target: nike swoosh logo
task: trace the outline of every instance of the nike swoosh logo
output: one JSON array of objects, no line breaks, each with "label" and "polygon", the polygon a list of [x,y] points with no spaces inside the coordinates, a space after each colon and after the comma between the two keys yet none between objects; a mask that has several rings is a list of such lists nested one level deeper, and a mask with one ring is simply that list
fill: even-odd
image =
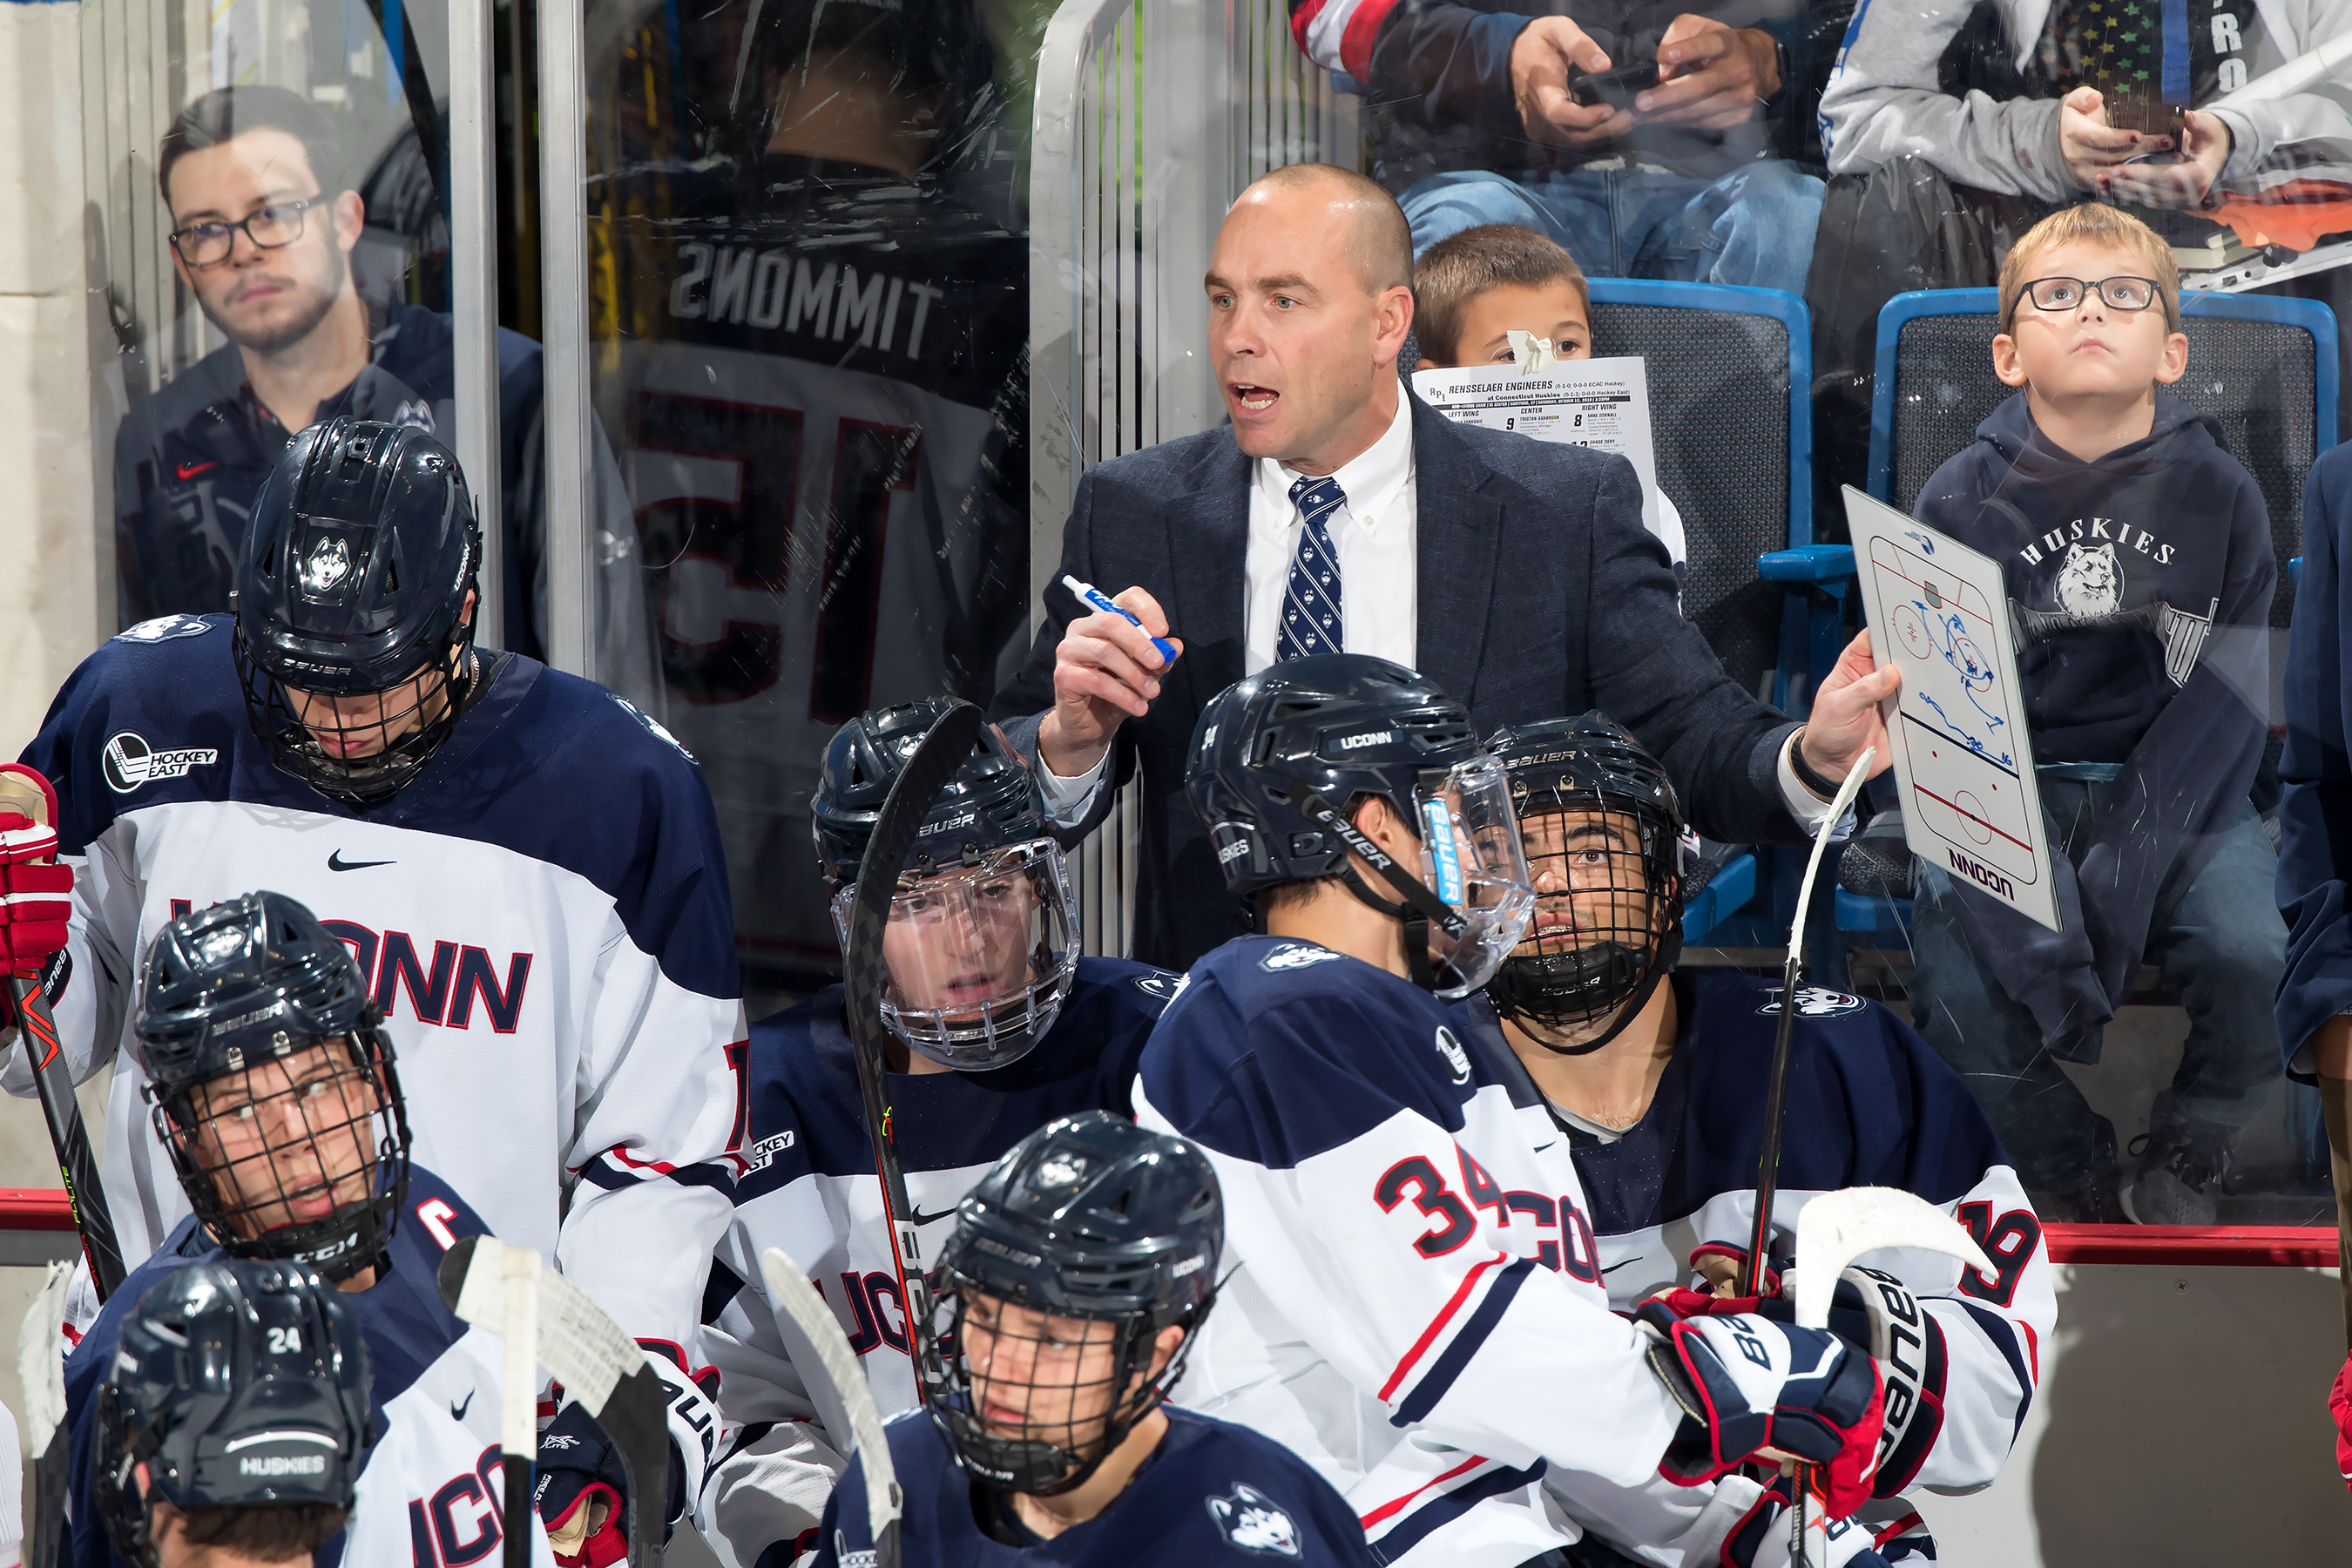
[{"label": "nike swoosh logo", "polygon": [[339,849],[331,853],[328,864],[330,871],[341,872],[383,866],[397,863],[392,860],[383,860],[364,862],[352,862],[341,859]]},{"label": "nike swoosh logo", "polygon": [[934,1213],[926,1214],[917,1205],[912,1205],[909,1218],[919,1226],[929,1224],[953,1216],[958,1211],[953,1207]]},{"label": "nike swoosh logo", "polygon": [[218,460],[193,463],[184,461],[178,464],[175,469],[177,479],[184,481],[219,466]]},{"label": "nike swoosh logo", "polygon": [[451,1402],[450,1407],[453,1420],[463,1421],[475,1395],[475,1390],[470,1390],[463,1403]]},{"label": "nike swoosh logo", "polygon": [[1601,1271],[1604,1276],[1609,1273],[1639,1261],[1642,1255],[1637,1254],[1613,1265],[1605,1266]]}]

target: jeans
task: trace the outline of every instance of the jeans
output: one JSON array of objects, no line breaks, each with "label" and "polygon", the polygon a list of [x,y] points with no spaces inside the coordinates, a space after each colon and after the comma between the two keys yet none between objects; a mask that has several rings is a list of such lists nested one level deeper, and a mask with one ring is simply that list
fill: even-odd
[{"label": "jeans", "polygon": [[[2235,1129],[2250,1121],[2282,1072],[2271,1005],[2284,963],[2285,929],[2275,906],[2276,856],[2250,803],[2241,803],[2238,816],[2221,834],[2211,858],[2169,909],[2158,909],[2150,923],[2146,959],[2159,965],[2165,988],[2179,996],[2190,1024],[2179,1067],[2158,1106],[2158,1116],[2191,1116]],[[1968,1080],[2028,1189],[2046,1193],[2074,1193],[2099,1176],[2097,1150],[2112,1147],[2113,1131],[2053,1058],[2029,1009],[2008,995],[1969,950],[1949,875],[1922,859],[1911,939],[1916,968],[1910,993],[1917,1028],[1934,1049]],[[2074,853],[2112,786],[2043,775],[2038,781],[2046,813]]]},{"label": "jeans", "polygon": [[1612,170],[1571,169],[1516,181],[1485,171],[1432,175],[1399,198],[1410,223],[1415,257],[1435,242],[1475,226],[1507,223],[1537,229],[1564,247],[1588,275],[1668,279],[1777,289],[1802,295],[1810,268],[1826,186],[1788,161],[1759,161],[1713,181],[1631,167]]}]

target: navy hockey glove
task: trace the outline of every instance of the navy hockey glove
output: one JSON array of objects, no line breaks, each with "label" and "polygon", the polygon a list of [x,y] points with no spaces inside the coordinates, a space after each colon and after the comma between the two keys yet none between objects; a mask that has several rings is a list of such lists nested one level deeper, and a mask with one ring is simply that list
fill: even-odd
[{"label": "navy hockey glove", "polygon": [[538,1480],[534,1500],[557,1562],[564,1568],[604,1568],[626,1556],[630,1516],[626,1476],[617,1449],[582,1405],[567,1404],[541,1436],[537,1459]]},{"label": "navy hockey glove", "polygon": [[1848,1518],[1870,1496],[1882,1421],[1881,1383],[1874,1363],[1828,1331],[1800,1328],[1755,1314],[1682,1317],[1667,1303],[1654,1300],[1638,1308],[1634,1320],[1650,1343],[1650,1363],[1686,1414],[1660,1464],[1661,1475],[1680,1485],[1696,1485],[1715,1479],[1752,1459],[1796,1458],[1824,1468],[1829,1517]]},{"label": "navy hockey glove", "polygon": [[[1829,1318],[1828,1330],[1871,1357],[1880,1373],[1883,1420],[1871,1495],[1882,1499],[1895,1497],[1912,1483],[1937,1439],[1943,1423],[1948,1356],[1942,1329],[1900,1280],[1877,1269],[1849,1266],[1837,1282]],[[1700,1291],[1675,1290],[1655,1298],[1680,1317],[1727,1316],[1753,1312],[1783,1324],[1793,1322],[1793,1303],[1784,1298],[1712,1298]]]},{"label": "navy hockey glove", "polygon": [[1805,1552],[1801,1558],[1795,1551],[1794,1480],[1779,1476],[1766,1488],[1749,1510],[1726,1536],[1718,1559],[1725,1568],[1787,1568],[1800,1563],[1806,1568],[1889,1568],[1893,1564],[1933,1561],[1936,1555],[1933,1540],[1917,1512],[1906,1503],[1870,1505],[1857,1517],[1838,1521],[1827,1517],[1818,1498],[1810,1500],[1804,1515]]}]

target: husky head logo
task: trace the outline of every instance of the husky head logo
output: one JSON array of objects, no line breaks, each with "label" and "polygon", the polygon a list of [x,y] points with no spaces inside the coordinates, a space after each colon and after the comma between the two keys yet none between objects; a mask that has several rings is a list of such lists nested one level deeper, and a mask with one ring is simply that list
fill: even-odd
[{"label": "husky head logo", "polygon": [[1454,1085],[1467,1084],[1472,1070],[1466,1052],[1450,1029],[1441,1025],[1435,1031],[1434,1042],[1436,1048],[1451,1068]]},{"label": "husky head logo", "polygon": [[300,579],[303,589],[313,594],[322,594],[332,590],[349,575],[352,566],[350,545],[344,538],[331,535],[320,539],[300,568]]},{"label": "husky head logo", "polygon": [[151,644],[201,636],[208,629],[207,623],[196,616],[186,615],[171,615],[142,622],[116,635],[114,640],[131,644]]},{"label": "husky head logo", "polygon": [[2069,545],[2054,589],[2059,608],[2077,616],[2106,615],[2118,609],[2125,584],[2112,542],[2090,549],[2078,542]]},{"label": "husky head logo", "polygon": [[1040,1187],[1057,1188],[1076,1185],[1084,1176],[1089,1163],[1082,1156],[1067,1152],[1057,1152],[1045,1159],[1038,1167],[1037,1179]]},{"label": "husky head logo", "polygon": [[1343,955],[1331,950],[1310,944],[1294,943],[1276,949],[1261,960],[1260,968],[1270,973],[1302,968],[1339,958]]},{"label": "husky head logo", "polygon": [[1172,1002],[1183,988],[1188,976],[1156,971],[1133,977],[1135,985],[1145,994],[1163,1003]]},{"label": "husky head logo", "polygon": [[404,400],[399,403],[390,422],[396,426],[406,426],[418,428],[431,435],[436,428],[429,402],[420,398],[414,400]]},{"label": "husky head logo", "polygon": [[1245,1483],[1236,1483],[1230,1494],[1205,1499],[1209,1513],[1225,1540],[1238,1550],[1253,1555],[1297,1561],[1303,1554],[1297,1531],[1291,1518],[1267,1496]]},{"label": "husky head logo", "polygon": [[[1796,992],[1797,1016],[1801,1018],[1824,1018],[1862,1012],[1866,1005],[1859,996],[1818,987],[1803,986]],[[1780,1011],[1780,988],[1775,987],[1769,991],[1767,1000],[1756,1010],[1759,1016],[1777,1016]]]}]

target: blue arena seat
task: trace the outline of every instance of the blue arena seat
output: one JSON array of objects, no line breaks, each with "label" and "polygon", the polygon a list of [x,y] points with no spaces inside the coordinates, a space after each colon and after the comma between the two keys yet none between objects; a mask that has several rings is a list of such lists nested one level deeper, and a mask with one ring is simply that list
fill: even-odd
[{"label": "blue arena seat", "polygon": [[[1685,610],[1741,685],[1797,713],[1804,710],[1806,687],[1791,675],[1809,667],[1807,637],[1822,616],[1818,603],[1843,599],[1843,581],[1813,556],[1810,315],[1802,299],[1788,292],[1686,282],[1596,278],[1590,280],[1595,357],[1637,355],[1645,359],[1658,483],[1682,517],[1687,555],[1683,590]],[[1793,875],[1780,875],[1777,857],[1750,850],[1734,856],[1685,906],[1685,940],[1778,946],[1786,930],[1771,931],[1774,908],[1793,904]]]}]

